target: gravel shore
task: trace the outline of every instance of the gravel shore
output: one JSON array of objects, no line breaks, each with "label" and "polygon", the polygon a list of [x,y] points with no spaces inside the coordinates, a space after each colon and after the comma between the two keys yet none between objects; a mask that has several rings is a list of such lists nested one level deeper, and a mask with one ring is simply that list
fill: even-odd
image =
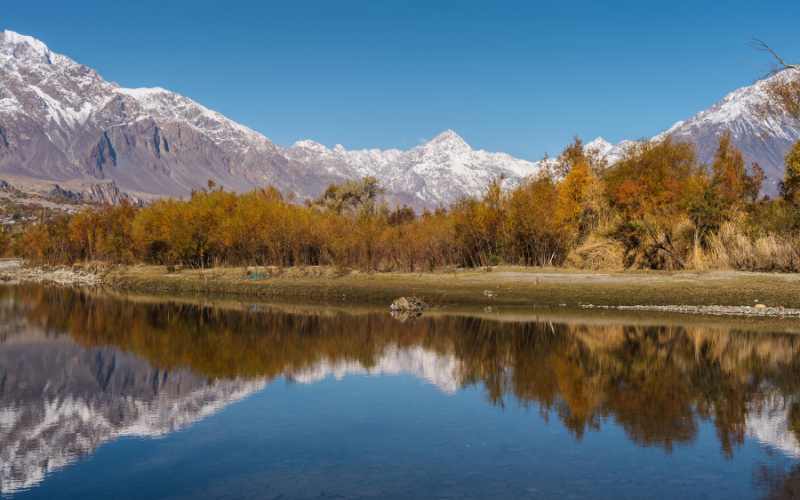
[{"label": "gravel shore", "polygon": [[629,311],[645,311],[720,316],[774,317],[789,317],[800,318],[800,309],[793,308],[775,307],[766,306],[759,304],[755,306],[734,306],[712,305],[705,306],[683,305],[648,305],[616,306],[594,305],[588,304],[581,306],[585,309],[611,309]]},{"label": "gravel shore", "polygon": [[1,259],[0,264],[0,282],[11,283],[49,283],[74,286],[96,286],[101,285],[103,281],[102,276],[98,269],[90,266],[82,267],[77,266],[69,267],[60,266],[56,267],[43,266],[39,267],[25,267],[20,259]]}]

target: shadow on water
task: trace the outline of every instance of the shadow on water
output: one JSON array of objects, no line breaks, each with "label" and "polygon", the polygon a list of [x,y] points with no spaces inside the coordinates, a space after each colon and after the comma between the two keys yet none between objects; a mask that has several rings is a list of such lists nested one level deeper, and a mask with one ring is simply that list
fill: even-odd
[{"label": "shadow on water", "polygon": [[[101,444],[121,436],[159,436],[180,429],[264,387],[277,378],[307,384],[333,376],[340,378],[350,374],[412,374],[451,394],[470,387],[482,391],[487,403],[501,408],[514,404],[537,409],[545,420],[554,414],[576,441],[614,421],[630,442],[671,453],[675,446],[695,441],[702,423],[712,424],[721,456],[732,458],[749,435],[796,459],[800,454],[800,338],[795,334],[737,331],[726,326],[692,325],[655,326],[646,324],[502,321],[466,316],[426,316],[402,323],[381,312],[320,311],[303,313],[260,307],[250,311],[161,302],[122,300],[101,294],[42,287],[0,288],[0,487],[5,494],[37,485],[51,472],[95,450]],[[754,479],[776,499],[798,492],[799,472],[764,469]]]}]

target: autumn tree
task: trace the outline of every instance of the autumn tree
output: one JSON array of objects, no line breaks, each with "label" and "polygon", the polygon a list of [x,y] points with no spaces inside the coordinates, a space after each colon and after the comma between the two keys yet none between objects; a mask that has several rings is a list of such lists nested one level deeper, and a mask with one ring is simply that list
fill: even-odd
[{"label": "autumn tree", "polygon": [[758,164],[753,164],[748,173],[742,153],[733,144],[730,132],[726,132],[720,138],[708,175],[699,172],[691,179],[687,187],[687,197],[689,205],[689,215],[695,228],[695,243],[706,247],[711,236],[718,231],[722,223],[731,220],[753,205],[757,200],[765,174]]},{"label": "autumn tree", "polygon": [[388,214],[387,219],[388,225],[397,226],[413,222],[416,218],[416,214],[413,208],[404,205],[396,208]]},{"label": "autumn tree", "polygon": [[510,193],[508,201],[507,218],[507,232],[509,256],[512,260],[525,265],[557,265],[562,263],[566,255],[566,240],[559,217],[554,213],[553,208],[558,205],[560,196],[559,189],[551,177],[546,175],[525,182]]},{"label": "autumn tree", "polygon": [[574,166],[580,163],[585,163],[587,158],[582,139],[576,136],[573,140],[561,153],[556,160],[556,166],[555,173],[557,177],[561,178],[565,177]]},{"label": "autumn tree", "polygon": [[504,239],[503,234],[505,227],[505,195],[502,188],[503,178],[497,178],[490,183],[481,199],[468,197],[460,200],[451,207],[451,215],[454,220],[454,225],[456,244],[462,256],[462,264],[471,267],[498,264]]},{"label": "autumn tree", "polygon": [[76,252],[68,233],[69,215],[58,215],[45,220],[41,220],[29,226],[15,242],[13,250],[15,254],[33,262],[45,264],[55,264],[74,261],[76,257]]},{"label": "autumn tree", "polygon": [[668,137],[661,141],[640,143],[630,148],[625,157],[605,173],[606,195],[612,208],[618,212],[621,221],[616,230],[616,235],[626,248],[628,265],[638,264],[658,268],[682,268],[685,264],[683,255],[677,244],[676,236],[679,222],[688,217],[689,199],[689,188],[699,169],[696,163],[694,147],[689,144],[677,142]]},{"label": "autumn tree", "polygon": [[602,203],[602,189],[599,180],[591,169],[588,158],[580,156],[570,168],[557,187],[558,196],[555,206],[555,218],[561,226],[568,241],[575,242],[585,237],[597,225]]},{"label": "autumn tree", "polygon": [[752,167],[752,172],[748,173],[742,153],[733,145],[731,132],[727,131],[721,136],[711,167],[711,187],[724,206],[733,209],[741,208],[744,204],[753,202],[757,199],[764,177],[764,172],[756,163]]},{"label": "autumn tree", "polygon": [[800,207],[800,140],[794,144],[794,145],[785,158],[785,169],[784,178],[780,186],[781,195],[784,200],[791,205],[796,207]]},{"label": "autumn tree", "polygon": [[341,184],[331,184],[322,195],[315,200],[314,204],[338,213],[365,211],[374,211],[377,207],[377,198],[386,192],[379,184],[379,181],[374,177],[368,176],[358,181],[348,181]]}]

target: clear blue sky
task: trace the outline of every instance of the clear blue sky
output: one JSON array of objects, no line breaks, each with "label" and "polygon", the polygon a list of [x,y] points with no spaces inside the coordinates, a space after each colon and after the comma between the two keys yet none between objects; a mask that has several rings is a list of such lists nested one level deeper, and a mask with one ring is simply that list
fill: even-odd
[{"label": "clear blue sky", "polygon": [[161,86],[188,96],[262,132],[280,145],[304,138],[350,147],[410,147],[448,127],[457,131],[474,146],[536,160],[545,152],[556,153],[576,134],[589,140],[600,134],[612,141],[650,136],[712,104],[733,88],[751,83],[771,68],[769,58],[748,46],[751,36],[762,37],[789,58],[800,59],[800,1],[578,1],[565,2],[507,1],[252,1],[20,1],[6,0],[0,12],[0,27],[36,36],[54,49],[98,70],[105,78],[127,86]]}]

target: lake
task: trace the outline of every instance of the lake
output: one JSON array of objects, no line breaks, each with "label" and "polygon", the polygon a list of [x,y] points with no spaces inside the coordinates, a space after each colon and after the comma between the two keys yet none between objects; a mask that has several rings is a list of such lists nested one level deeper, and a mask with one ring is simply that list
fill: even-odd
[{"label": "lake", "polygon": [[418,318],[394,317],[378,309],[183,301],[34,286],[0,286],[0,495],[15,499],[81,499],[508,498],[796,498],[800,491],[800,324],[791,322],[560,311],[435,311]]}]

